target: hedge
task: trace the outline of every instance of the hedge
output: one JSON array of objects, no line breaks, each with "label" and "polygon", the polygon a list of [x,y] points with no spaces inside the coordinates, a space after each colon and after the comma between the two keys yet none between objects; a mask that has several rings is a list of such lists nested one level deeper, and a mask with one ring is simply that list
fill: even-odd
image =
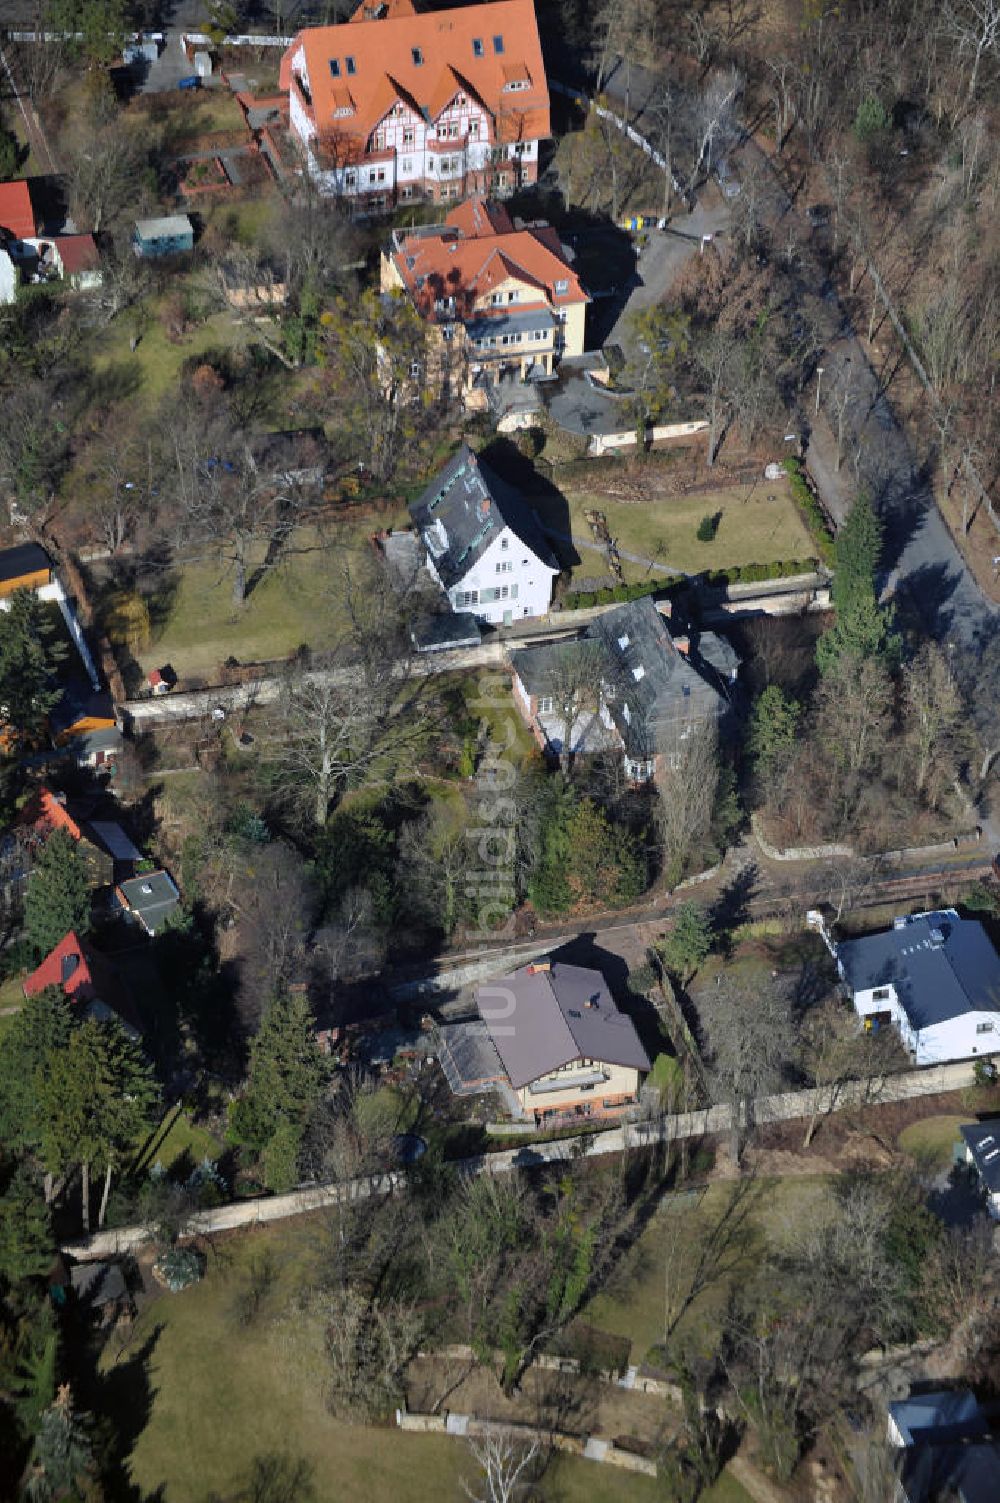
[{"label": "hedge", "polygon": [[563,601],[564,609],[582,609],[600,605],[627,602],[650,595],[664,593],[686,582],[686,575],[671,575],[630,585],[621,585],[592,592],[568,592]]},{"label": "hedge", "polygon": [[831,565],[835,562],[835,548],[825,517],[813,492],[808,483],[800,461],[792,455],[783,460],[783,465],[789,477],[792,496],[816,546],[819,557],[824,564]]},{"label": "hedge", "polygon": [[754,563],[708,571],[702,577],[708,586],[721,587],[738,583],[757,583],[815,573],[819,562],[815,557],[802,560],[787,560],[764,563]]}]

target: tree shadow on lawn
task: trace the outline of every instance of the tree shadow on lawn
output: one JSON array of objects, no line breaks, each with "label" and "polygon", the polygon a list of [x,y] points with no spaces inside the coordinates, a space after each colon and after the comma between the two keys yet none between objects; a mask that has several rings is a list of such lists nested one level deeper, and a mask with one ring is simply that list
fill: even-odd
[{"label": "tree shadow on lawn", "polygon": [[74,1392],[80,1409],[94,1415],[101,1476],[107,1503],[161,1503],[165,1493],[162,1485],[152,1493],[143,1492],[129,1477],[128,1463],[138,1441],[150,1421],[156,1393],[151,1381],[151,1360],[165,1325],[159,1321],[137,1347],[132,1345],[131,1332],[114,1332],[102,1350],[117,1353],[103,1371],[99,1365],[102,1352],[100,1336],[88,1330],[82,1312],[74,1310],[67,1320],[66,1342]]}]

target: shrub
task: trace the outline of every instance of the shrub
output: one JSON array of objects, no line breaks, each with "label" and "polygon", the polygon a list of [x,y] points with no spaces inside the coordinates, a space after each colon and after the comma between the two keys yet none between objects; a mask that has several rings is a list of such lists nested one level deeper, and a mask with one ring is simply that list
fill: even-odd
[{"label": "shrub", "polygon": [[881,102],[875,96],[868,96],[859,103],[853,126],[854,133],[859,141],[866,142],[889,128],[891,122],[888,114]]},{"label": "shrub", "polygon": [[797,458],[790,456],[783,461],[784,467],[790,479],[790,485],[793,498],[816,546],[819,558],[825,565],[832,565],[835,557],[833,541],[824,516],[816,498],[808,484],[800,462]]},{"label": "shrub", "polygon": [[722,517],[722,511],[705,515],[698,524],[696,535],[698,541],[707,543],[715,540]]}]

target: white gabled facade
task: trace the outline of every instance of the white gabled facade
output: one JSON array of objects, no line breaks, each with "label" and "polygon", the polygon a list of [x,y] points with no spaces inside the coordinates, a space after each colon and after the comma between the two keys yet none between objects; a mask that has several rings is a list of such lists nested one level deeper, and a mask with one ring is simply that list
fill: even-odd
[{"label": "white gabled facade", "polygon": [[986,1056],[1000,1050],[1000,1037],[996,1012],[972,1011],[917,1030],[913,1028],[892,984],[888,983],[882,986],[851,993],[855,1011],[867,1027],[892,1025],[897,1029],[904,1045],[917,1066],[937,1064],[981,1055]]},{"label": "white gabled facade", "polygon": [[[445,592],[454,611],[473,614],[481,621],[494,625],[509,624],[519,619],[547,614],[550,605],[554,578],[559,570],[538,557],[510,527],[504,527],[490,546],[475,562],[464,576]],[[438,584],[442,584],[434,564],[434,539],[432,529],[424,533],[428,570]]]}]

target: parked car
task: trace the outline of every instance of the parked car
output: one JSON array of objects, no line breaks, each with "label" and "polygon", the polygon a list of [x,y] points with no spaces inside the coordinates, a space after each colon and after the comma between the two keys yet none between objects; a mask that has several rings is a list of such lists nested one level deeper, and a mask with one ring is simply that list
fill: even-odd
[{"label": "parked car", "polygon": [[201,85],[201,78],[197,75],[189,75],[179,80],[177,85],[178,89],[183,90],[198,89]]},{"label": "parked car", "polygon": [[739,196],[742,190],[742,186],[738,175],[724,157],[716,164],[714,172],[724,197],[731,200]]}]

